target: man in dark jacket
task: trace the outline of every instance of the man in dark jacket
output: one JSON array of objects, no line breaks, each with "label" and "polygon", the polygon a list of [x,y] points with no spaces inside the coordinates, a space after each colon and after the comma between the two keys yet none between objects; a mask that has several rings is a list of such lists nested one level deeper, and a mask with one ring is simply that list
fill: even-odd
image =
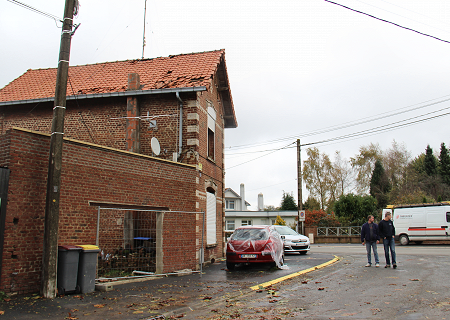
[{"label": "man in dark jacket", "polygon": [[368,222],[363,225],[361,231],[361,243],[366,245],[367,256],[368,262],[365,267],[370,267],[372,263],[371,262],[371,249],[373,249],[375,259],[376,267],[379,267],[379,259],[377,251],[377,245],[379,242],[380,236],[379,238],[378,228],[377,224],[374,223],[374,219],[373,215],[368,215]]},{"label": "man in dark jacket", "polygon": [[391,219],[391,213],[386,211],[385,217],[386,218],[379,223],[379,228],[380,236],[383,240],[385,255],[386,263],[385,268],[390,268],[390,262],[389,249],[392,257],[393,269],[397,268],[396,260],[395,247],[395,228]]}]

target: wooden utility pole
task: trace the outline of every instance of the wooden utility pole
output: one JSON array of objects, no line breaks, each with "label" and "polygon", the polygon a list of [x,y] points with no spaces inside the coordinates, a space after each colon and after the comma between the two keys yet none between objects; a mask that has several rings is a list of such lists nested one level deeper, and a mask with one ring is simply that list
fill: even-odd
[{"label": "wooden utility pole", "polygon": [[64,126],[64,120],[66,104],[66,93],[72,32],[74,9],[76,0],[65,0],[64,18],[61,37],[59,58],[55,90],[55,95],[53,112],[52,131],[50,145],[50,150],[48,172],[47,191],[45,217],[43,254],[41,293],[45,298],[55,298],[57,293],[57,269],[58,247],[59,204],[60,194],[61,175]]},{"label": "wooden utility pole", "polygon": [[301,231],[299,227],[300,223],[300,211],[303,210],[302,205],[302,181],[301,160],[301,152],[300,139],[297,139],[297,167],[298,171],[297,175],[298,187],[298,215],[297,232],[304,234],[303,227],[303,221],[302,223],[302,227]]}]

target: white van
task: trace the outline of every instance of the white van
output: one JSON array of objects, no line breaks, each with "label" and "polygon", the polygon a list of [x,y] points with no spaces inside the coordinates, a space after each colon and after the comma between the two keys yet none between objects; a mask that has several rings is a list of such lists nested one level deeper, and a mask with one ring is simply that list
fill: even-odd
[{"label": "white van", "polygon": [[411,241],[421,244],[420,243],[425,240],[433,240],[437,241],[446,240],[450,240],[449,232],[450,220],[450,202],[441,202],[439,203],[411,205],[390,205],[385,209],[383,209],[382,217],[384,218],[386,212],[391,212],[391,218],[394,224],[396,235],[401,245],[406,245]]}]

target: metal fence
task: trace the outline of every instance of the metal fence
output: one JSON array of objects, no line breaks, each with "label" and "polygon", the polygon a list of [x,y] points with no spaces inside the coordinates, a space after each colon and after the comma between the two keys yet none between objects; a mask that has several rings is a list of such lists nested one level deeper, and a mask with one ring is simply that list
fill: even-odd
[{"label": "metal fence", "polygon": [[352,226],[348,227],[318,227],[317,230],[317,235],[320,236],[360,236],[361,232],[361,226]]},{"label": "metal fence", "polygon": [[[192,261],[201,267],[203,260],[203,250],[200,242],[199,246],[195,245],[196,230],[195,223],[197,214],[201,220],[203,214],[198,212],[163,211],[132,209],[110,208],[98,207],[97,236],[96,242],[100,249],[97,273],[98,278],[119,278],[132,276],[134,270],[149,274],[153,273],[158,274],[162,272],[162,266],[172,260],[174,270],[179,270],[184,268],[178,268],[177,261],[173,262],[173,256],[178,257],[179,261]],[[183,228],[176,228],[169,238],[164,239],[164,230],[170,233],[170,226],[177,220],[180,224],[186,223]]]}]

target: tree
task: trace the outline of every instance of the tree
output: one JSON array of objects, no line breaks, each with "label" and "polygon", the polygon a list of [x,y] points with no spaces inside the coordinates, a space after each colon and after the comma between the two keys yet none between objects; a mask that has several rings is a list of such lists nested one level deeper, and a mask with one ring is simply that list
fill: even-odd
[{"label": "tree", "polygon": [[376,160],[370,183],[370,195],[376,199],[378,208],[385,208],[388,203],[389,199],[389,193],[391,189],[391,185],[382,164],[380,160]]},{"label": "tree", "polygon": [[335,159],[332,165],[330,184],[330,195],[327,203],[327,207],[330,211],[333,206],[334,202],[350,188],[354,182],[354,177],[353,170],[349,162],[342,158],[340,152],[336,150],[335,155]]},{"label": "tree", "polygon": [[371,214],[372,215],[376,216],[377,210],[377,203],[375,198],[371,196],[365,195],[367,196],[355,195],[351,193],[341,196],[334,204],[335,213],[342,225],[361,225],[367,220],[367,216]]},{"label": "tree", "polygon": [[296,206],[295,200],[291,192],[291,194],[290,194],[283,191],[283,194],[281,203],[280,210],[291,211],[297,211],[298,209],[297,204]]},{"label": "tree", "polygon": [[264,207],[264,211],[279,211],[279,208],[277,208],[272,205],[269,205]]},{"label": "tree", "polygon": [[433,176],[437,174],[437,164],[438,162],[435,156],[433,155],[433,151],[429,144],[427,146],[424,161],[424,169],[425,173],[429,176]]},{"label": "tree", "polygon": [[316,199],[310,195],[309,195],[307,199],[303,205],[303,209],[311,211],[315,210],[319,210],[320,208],[320,202]]},{"label": "tree", "polygon": [[327,201],[327,198],[330,192],[330,180],[332,168],[332,164],[327,154],[321,154],[317,148],[308,148],[307,153],[308,159],[304,161],[303,168],[303,178],[305,182],[307,189],[311,195],[319,200],[322,209],[324,209]]},{"label": "tree", "polygon": [[305,225],[310,226],[332,227],[339,226],[340,224],[336,217],[335,217],[334,213],[328,214],[325,211],[321,210],[310,210],[312,211],[307,210],[305,213]]},{"label": "tree", "polygon": [[394,140],[393,141],[390,149],[383,153],[382,163],[387,177],[389,179],[392,189],[396,190],[400,184],[402,184],[405,177],[405,171],[410,161],[411,156],[405,145],[398,143]]},{"label": "tree", "polygon": [[445,143],[442,143],[439,158],[439,173],[441,177],[443,183],[444,183],[449,186],[450,186],[450,158],[448,150],[445,145]]},{"label": "tree", "polygon": [[360,147],[360,153],[353,158],[349,158],[352,166],[356,172],[356,185],[358,194],[366,194],[369,190],[370,181],[376,160],[382,158],[382,153],[380,148],[378,144],[371,143],[367,146]]},{"label": "tree", "polygon": [[283,219],[282,219],[278,214],[275,222],[275,226],[276,225],[286,226],[286,221]]}]

